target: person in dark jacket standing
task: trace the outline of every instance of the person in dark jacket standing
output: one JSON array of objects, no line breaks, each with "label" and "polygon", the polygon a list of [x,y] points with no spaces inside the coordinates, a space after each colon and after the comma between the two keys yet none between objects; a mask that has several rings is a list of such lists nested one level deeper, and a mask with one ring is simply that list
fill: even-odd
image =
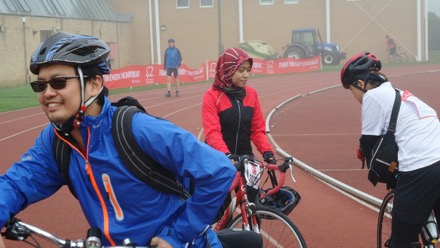
[{"label": "person in dark jacket standing", "polygon": [[[258,97],[257,92],[252,88],[247,85],[253,61],[241,48],[228,48],[220,56],[217,63],[216,68],[215,80],[212,87],[204,95],[202,107],[202,119],[206,143],[225,154],[232,162],[238,162],[239,155],[254,155],[252,148],[251,142],[255,145],[257,149],[262,155],[265,161],[269,163],[275,163],[275,157],[267,138],[265,128],[265,122]],[[251,198],[256,196],[256,191],[248,191]]]},{"label": "person in dark jacket standing", "polygon": [[179,95],[179,86],[178,71],[180,66],[182,62],[182,57],[179,49],[175,47],[175,41],[172,37],[168,41],[168,43],[169,47],[165,50],[164,57],[164,70],[166,70],[167,76],[167,90],[168,90],[165,96],[166,97],[171,97],[171,74],[172,76],[173,74],[176,85],[176,97],[180,96]]}]

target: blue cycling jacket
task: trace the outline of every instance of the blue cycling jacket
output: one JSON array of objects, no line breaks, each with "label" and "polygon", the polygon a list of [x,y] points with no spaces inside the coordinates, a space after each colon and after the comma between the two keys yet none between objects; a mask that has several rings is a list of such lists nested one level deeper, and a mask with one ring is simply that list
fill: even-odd
[{"label": "blue cycling jacket", "polygon": [[[228,191],[237,171],[224,154],[197,140],[194,135],[166,120],[161,120],[145,114],[136,114],[133,119],[133,133],[136,140],[146,153],[153,159],[175,173],[182,182],[194,177],[195,189],[191,197],[184,202],[177,195],[162,193],[144,183],[128,171],[121,161],[114,145],[111,130],[112,119],[115,107],[110,106],[110,102],[106,99],[101,114],[97,116],[85,116],[80,128],[84,141],[91,140],[85,146],[88,150],[85,156],[72,148],[69,174],[80,205],[90,225],[99,227],[103,232],[103,245],[122,245],[123,240],[128,238],[140,245],[147,245],[154,236],[158,235],[167,241],[174,247],[187,247],[189,242],[194,245],[190,247],[207,247],[207,238],[213,247],[221,247],[215,233],[209,228]],[[22,156],[21,161],[13,164],[6,173],[0,176],[0,226],[3,226],[11,214],[15,215],[29,205],[52,195],[65,183],[58,169],[52,147],[53,138],[55,134],[52,126],[48,125],[41,133],[34,145]]]},{"label": "blue cycling jacket", "polygon": [[182,57],[179,49],[175,47],[169,47],[165,50],[164,59],[164,69],[171,68],[179,68],[181,64],[182,60]]}]

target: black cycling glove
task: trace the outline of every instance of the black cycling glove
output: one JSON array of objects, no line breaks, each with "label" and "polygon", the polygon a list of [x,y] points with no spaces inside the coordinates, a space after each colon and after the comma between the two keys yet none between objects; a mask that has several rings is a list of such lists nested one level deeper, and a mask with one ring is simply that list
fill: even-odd
[{"label": "black cycling glove", "polygon": [[229,153],[226,153],[226,156],[234,163],[238,163],[240,159],[241,158],[237,155]]},{"label": "black cycling glove", "polygon": [[263,153],[263,157],[265,162],[269,164],[276,164],[276,159],[273,153],[274,152],[268,151],[267,151]]}]

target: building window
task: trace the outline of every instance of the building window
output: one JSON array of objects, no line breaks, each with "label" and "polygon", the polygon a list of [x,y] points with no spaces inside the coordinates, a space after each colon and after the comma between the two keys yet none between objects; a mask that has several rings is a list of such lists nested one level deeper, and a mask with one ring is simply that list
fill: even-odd
[{"label": "building window", "polygon": [[284,4],[298,4],[299,2],[299,0],[284,0]]},{"label": "building window", "polygon": [[200,0],[200,7],[203,8],[212,8],[213,6],[213,0]]},{"label": "building window", "polygon": [[275,1],[271,0],[259,0],[261,6],[262,5],[273,5],[273,2]]},{"label": "building window", "polygon": [[176,0],[176,7],[179,8],[187,8],[191,7],[189,5],[189,0]]}]

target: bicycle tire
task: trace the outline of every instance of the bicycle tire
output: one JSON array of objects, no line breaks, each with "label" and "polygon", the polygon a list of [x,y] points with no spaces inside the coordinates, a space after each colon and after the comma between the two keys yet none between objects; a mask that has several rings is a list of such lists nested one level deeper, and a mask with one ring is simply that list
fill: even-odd
[{"label": "bicycle tire", "polygon": [[400,61],[404,62],[408,62],[408,56],[404,53],[399,53]]},{"label": "bicycle tire", "polygon": [[[253,211],[253,215],[256,216],[259,221],[260,227],[259,231],[262,236],[263,240],[263,248],[277,247],[302,248],[307,248],[305,240],[299,230],[293,222],[285,215],[281,212],[275,209],[271,208],[258,206]],[[233,219],[227,226],[229,228],[236,228],[243,229],[243,220],[241,214]]]},{"label": "bicycle tire", "polygon": [[[389,247],[389,242],[391,234],[392,226],[392,217],[391,213],[393,205],[394,192],[389,192],[384,198],[380,208],[378,220],[377,231],[377,248],[385,248]],[[429,241],[425,241],[421,232],[419,236],[419,241],[423,248],[434,248],[435,244],[430,243]]]},{"label": "bicycle tire", "polygon": [[389,192],[384,198],[384,199],[380,207],[377,226],[377,247],[379,248],[383,248],[388,247],[391,234],[392,224],[392,218],[391,214],[393,201],[394,197],[394,192]]}]

